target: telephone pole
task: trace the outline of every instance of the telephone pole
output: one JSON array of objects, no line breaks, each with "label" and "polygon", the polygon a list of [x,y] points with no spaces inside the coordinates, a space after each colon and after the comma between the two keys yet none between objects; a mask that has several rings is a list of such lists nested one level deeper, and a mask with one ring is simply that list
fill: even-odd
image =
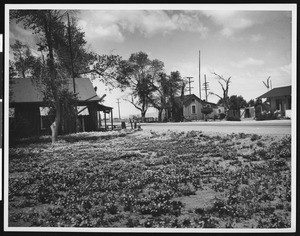
[{"label": "telephone pole", "polygon": [[203,83],[204,89],[202,90],[205,90],[206,100],[207,103],[207,96],[208,98],[207,91],[208,89],[209,91],[208,84],[209,82],[206,81],[206,73],[204,76],[205,82]]},{"label": "telephone pole", "polygon": [[117,99],[118,107],[119,119],[121,119],[120,112],[120,101],[119,100],[121,99]]},{"label": "telephone pole", "polygon": [[201,101],[201,77],[200,64],[200,49],[199,52],[199,97]]},{"label": "telephone pole", "polygon": [[194,77],[186,77],[188,80],[188,86],[189,94],[191,94],[191,89],[194,87],[191,87],[191,83],[195,81],[190,80]]}]

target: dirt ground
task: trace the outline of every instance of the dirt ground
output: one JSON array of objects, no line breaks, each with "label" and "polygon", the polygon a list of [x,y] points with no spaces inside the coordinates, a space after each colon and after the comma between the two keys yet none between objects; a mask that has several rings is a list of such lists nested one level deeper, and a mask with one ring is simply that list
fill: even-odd
[{"label": "dirt ground", "polygon": [[216,135],[199,131],[178,131],[164,130],[156,131],[146,130],[133,132],[131,130],[115,131],[104,133],[84,133],[61,137],[60,141],[53,145],[48,137],[37,140],[23,140],[11,146],[9,152],[9,227],[82,227],[101,228],[105,227],[118,228],[244,228],[291,228],[291,135],[271,136],[241,133]]}]

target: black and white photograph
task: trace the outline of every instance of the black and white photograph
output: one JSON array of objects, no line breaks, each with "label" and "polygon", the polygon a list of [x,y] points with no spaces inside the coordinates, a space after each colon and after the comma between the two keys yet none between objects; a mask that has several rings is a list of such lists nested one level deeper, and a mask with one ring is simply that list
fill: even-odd
[{"label": "black and white photograph", "polygon": [[9,90],[5,94],[4,161],[4,231],[112,232],[295,232],[296,226],[296,4],[97,4],[91,5],[45,4],[5,4],[5,87]]}]

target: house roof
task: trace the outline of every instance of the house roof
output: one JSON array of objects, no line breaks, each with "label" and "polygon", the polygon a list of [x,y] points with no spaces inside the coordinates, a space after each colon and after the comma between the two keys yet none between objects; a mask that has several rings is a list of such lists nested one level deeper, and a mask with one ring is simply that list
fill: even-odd
[{"label": "house roof", "polygon": [[[12,92],[10,102],[13,103],[43,103],[43,95],[40,89],[34,84],[30,78],[21,78],[19,79],[15,79],[14,83],[10,87]],[[75,88],[78,95],[78,101],[83,102],[98,101],[101,99],[97,95],[90,80],[87,78],[75,78]],[[68,82],[69,91],[73,91],[73,83],[71,77]]]},{"label": "house roof", "polygon": [[286,87],[281,87],[275,88],[269,91],[258,97],[259,98],[269,98],[274,97],[287,96],[291,96],[291,86],[284,86]]},{"label": "house roof", "polygon": [[[193,94],[188,94],[190,95],[184,95],[183,101],[183,105],[184,104],[190,103],[192,99],[194,99],[203,104],[203,105],[210,104],[212,106],[213,106],[217,107],[218,105],[214,103],[207,102],[200,99],[200,98]],[[176,97],[175,98],[175,102],[178,103],[180,102],[180,96]]]}]

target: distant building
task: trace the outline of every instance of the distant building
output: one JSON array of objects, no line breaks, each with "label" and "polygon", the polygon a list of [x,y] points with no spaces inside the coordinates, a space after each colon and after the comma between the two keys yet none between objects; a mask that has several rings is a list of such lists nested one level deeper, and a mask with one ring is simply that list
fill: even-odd
[{"label": "distant building", "polygon": [[[11,95],[9,103],[10,111],[9,117],[10,123],[10,135],[17,137],[24,137],[37,136],[45,134],[50,134],[50,126],[53,120],[50,116],[48,108],[43,99],[43,94],[40,89],[34,84],[30,78],[18,78],[10,86]],[[87,78],[76,78],[75,81],[76,91],[78,99],[77,104],[79,125],[80,127],[80,131],[93,131],[100,130],[101,122],[100,111],[103,111],[105,118],[107,113],[111,113],[111,119],[113,120],[111,107],[107,107],[99,103],[100,99],[97,95],[92,85],[91,81]],[[60,133],[71,133],[76,131],[75,120],[63,115],[61,122],[61,126]],[[72,78],[69,81],[69,87],[70,91],[73,91],[73,87]]]},{"label": "distant building", "polygon": [[254,120],[255,114],[255,108],[253,105],[252,107],[248,107],[242,108],[240,110],[240,114],[241,118],[253,118]]},{"label": "distant building", "polygon": [[[215,117],[219,116],[220,113],[224,113],[224,107],[218,105],[214,103],[207,102],[201,99],[195,95],[193,94],[189,94],[191,95],[184,95],[183,98],[179,97],[175,97],[175,102],[177,105],[177,109],[175,109],[175,114],[173,114],[173,117],[175,117],[175,121],[180,121],[180,115],[176,113],[176,112],[179,113],[181,107],[182,111],[183,119],[186,120],[204,120],[206,115],[201,112],[201,110],[205,107],[211,107],[214,111],[205,118],[211,119]],[[182,109],[181,106],[181,102],[182,104]]]},{"label": "distant building", "polygon": [[283,87],[278,87],[271,90],[258,97],[259,98],[261,99],[264,98],[268,99],[270,104],[270,110],[274,112],[275,110],[280,111],[282,116],[290,116],[291,112],[291,95],[292,97],[291,90],[291,86],[287,86]]}]

